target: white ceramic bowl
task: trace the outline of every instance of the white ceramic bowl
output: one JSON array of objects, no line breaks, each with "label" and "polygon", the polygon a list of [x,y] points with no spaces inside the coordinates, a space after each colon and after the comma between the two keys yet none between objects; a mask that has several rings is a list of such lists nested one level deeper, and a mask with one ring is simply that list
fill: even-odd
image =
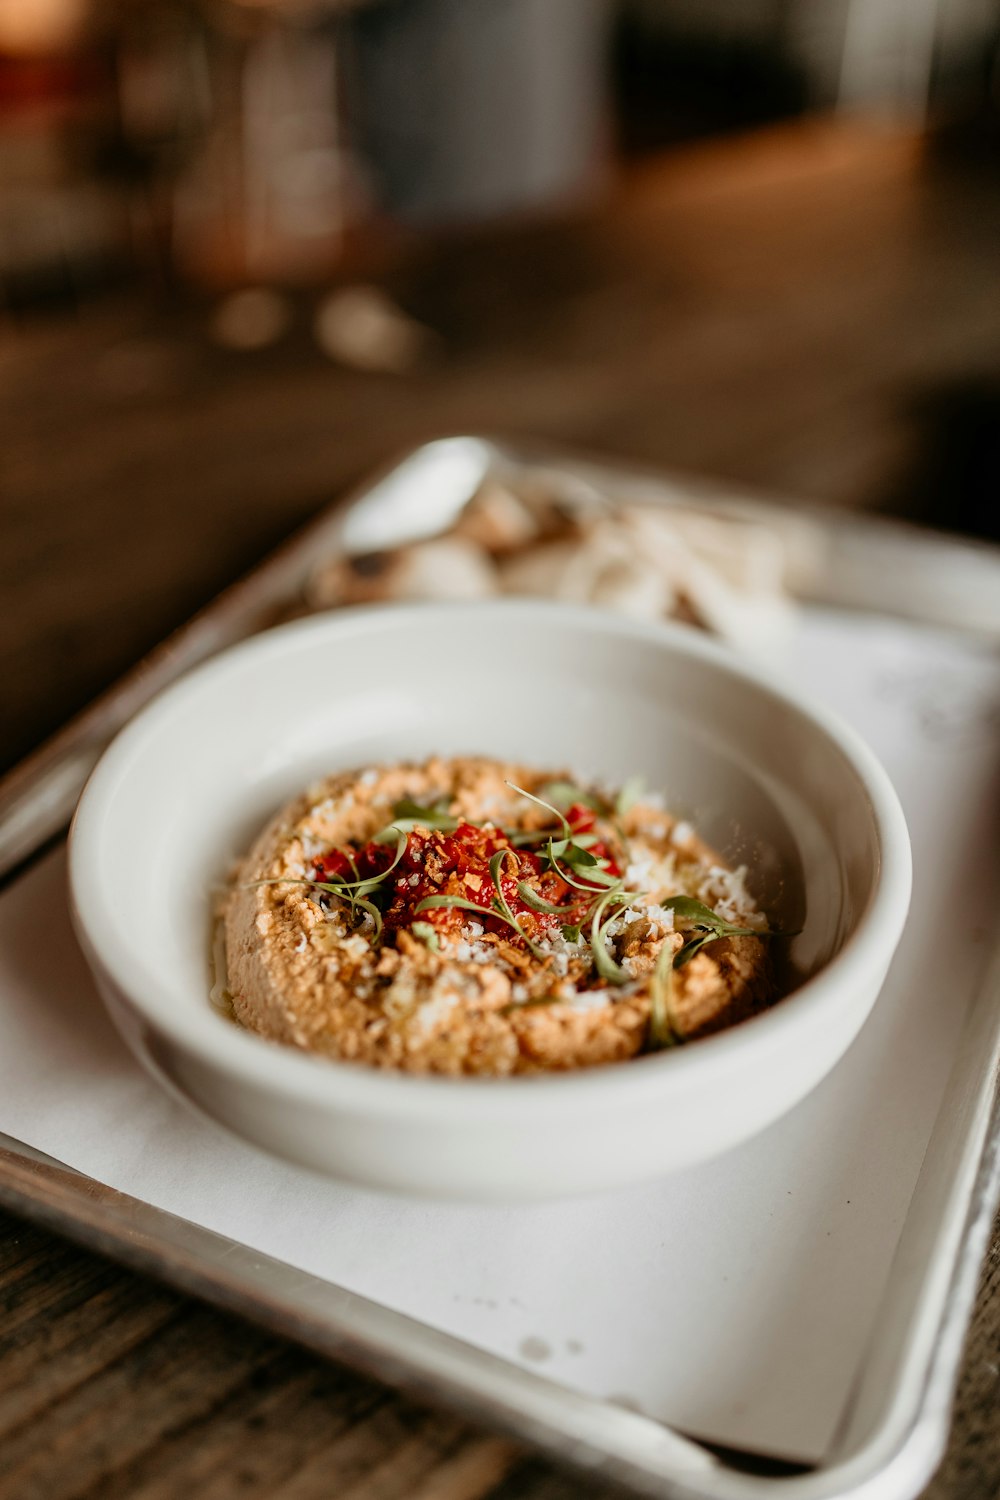
[{"label": "white ceramic bowl", "polygon": [[[537,601],[347,611],[274,629],[224,653],[165,691],[118,736],[92,775],[75,817],[69,875],[77,930],[110,1012],[133,1050],[154,1073],[215,1120],[282,1157],[369,1186],[439,1196],[488,1198],[537,1197],[593,1190],[666,1172],[717,1153],[768,1124],[804,1096],[844,1053],[877,996],[904,923],[910,891],[909,843],[902,813],[888,778],[862,742],[832,715],[793,699],[764,675],[697,633]],[[670,1052],[574,1074],[492,1080],[406,1076],[313,1058],[250,1035],[215,1012],[208,1001],[210,895],[271,813],[321,774],[374,761],[421,757],[434,752],[497,754],[545,767],[566,765],[619,782],[639,772],[733,861],[749,863],[757,896],[778,926],[803,929],[791,950],[807,980],[768,1012],[733,1029]]]}]

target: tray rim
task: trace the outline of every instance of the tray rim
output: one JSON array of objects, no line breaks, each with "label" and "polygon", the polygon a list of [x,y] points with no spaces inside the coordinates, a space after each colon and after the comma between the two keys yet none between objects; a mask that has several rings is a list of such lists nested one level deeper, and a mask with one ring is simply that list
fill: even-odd
[{"label": "tray rim", "polygon": [[[1000,1101],[996,1082],[1000,1056],[1000,952],[972,1002],[961,1036],[960,1053],[977,1027],[984,1033],[971,1053],[976,1080],[970,1089],[956,1058],[927,1153],[940,1138],[940,1121],[958,1102],[968,1118],[952,1168],[952,1243],[922,1350],[903,1355],[921,1366],[904,1410],[891,1408],[884,1422],[841,1459],[785,1477],[748,1473],[656,1422],[553,1383],[419,1322],[110,1189],[20,1143],[0,1135],[0,1204],[115,1259],[145,1271],[423,1398],[437,1399],[600,1477],[614,1479],[641,1493],[666,1493],[691,1500],[751,1500],[780,1488],[793,1500],[850,1495],[881,1500],[917,1494],[944,1452],[967,1325],[1000,1188]],[[322,546],[336,543],[344,516],[408,462],[455,442],[478,444],[486,467],[546,467],[611,486],[634,485],[699,494],[761,515],[802,516],[734,483],[662,472],[542,446],[463,436],[419,445],[319,516],[172,636],[51,741],[0,781],[0,829],[8,788],[17,791],[23,845],[32,779],[67,764],[75,773],[99,746],[162,683],[255,627],[254,616],[300,588]],[[888,546],[966,560],[1000,572],[1000,549],[932,534],[903,522],[807,506],[806,519],[829,532],[833,544],[867,544],[877,536]],[[843,1444],[857,1436],[867,1357],[840,1433]],[[44,804],[36,847],[52,836],[52,809]],[[890,1289],[913,1215],[909,1211],[889,1275]],[[937,619],[929,623],[984,630],[982,621]],[[226,1259],[213,1265],[219,1245]],[[913,1198],[925,1179],[926,1159]],[[888,1289],[875,1324],[882,1322]]]}]

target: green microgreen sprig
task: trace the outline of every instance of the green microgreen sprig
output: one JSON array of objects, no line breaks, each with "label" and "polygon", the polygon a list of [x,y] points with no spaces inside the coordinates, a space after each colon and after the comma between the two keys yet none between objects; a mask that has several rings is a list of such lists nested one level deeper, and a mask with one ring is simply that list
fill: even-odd
[{"label": "green microgreen sprig", "polygon": [[512,1001],[500,1008],[499,1014],[505,1017],[517,1012],[550,1005],[560,1003],[561,997],[555,994],[548,994],[536,997],[530,997],[524,1000]]},{"label": "green microgreen sprig", "polygon": [[[609,875],[604,861],[591,854],[589,846],[596,842],[596,836],[589,834],[575,835],[563,812],[556,806],[509,781],[505,784],[520,795],[534,802],[553,815],[558,825],[559,838],[554,838],[552,829],[545,833],[545,858],[552,869],[568,885],[592,895],[601,893],[602,889],[612,889],[621,884],[621,877]],[[568,868],[584,873],[590,884],[584,884],[568,873]],[[554,785],[568,787],[568,783]],[[516,834],[511,842],[516,842]],[[572,792],[580,791],[574,787]]]},{"label": "green microgreen sprig", "polygon": [[503,848],[495,853],[489,860],[489,870],[496,892],[494,903],[502,914],[510,921],[516,920],[504,895],[502,884],[502,876],[504,867],[509,861],[513,861],[513,869],[515,881],[519,870],[518,858],[513,851],[507,848]]},{"label": "green microgreen sprig", "polygon": [[411,832],[418,827],[452,833],[459,825],[459,820],[448,812],[449,799],[445,795],[426,807],[407,797],[399,800],[393,806],[393,822],[374,836],[373,843],[389,842],[393,829]]},{"label": "green microgreen sprig", "polygon": [[[339,882],[353,889],[356,896],[366,894],[382,885],[401,861],[406,850],[409,836],[406,831],[397,827],[388,831],[395,831],[397,838],[396,849],[392,860],[385,870],[376,875],[350,882]],[[357,876],[357,865],[349,852],[347,856]]]},{"label": "green microgreen sprig", "polygon": [[622,985],[629,982],[633,976],[611,956],[604,934],[604,928],[623,907],[627,907],[631,901],[638,898],[641,893],[627,892],[622,886],[609,891],[594,904],[591,917],[590,941],[595,967],[602,978],[615,985]]},{"label": "green microgreen sprig", "polygon": [[497,911],[519,934],[535,957],[543,958],[547,956],[544,950],[530,938],[516,918],[505,897],[502,885],[502,877],[504,866],[512,861],[515,882],[519,871],[519,862],[516,853],[508,848],[503,848],[493,855],[489,862],[490,873],[497,893],[492,904]]},{"label": "green microgreen sprig", "polygon": [[373,946],[378,946],[381,940],[383,928],[383,919],[381,911],[374,903],[358,896],[353,895],[348,897],[353,914],[358,907],[371,918],[374,926],[372,937]]},{"label": "green microgreen sprig", "polygon": [[528,882],[523,880],[518,882],[517,889],[522,900],[533,910],[543,914],[552,915],[562,915],[573,911],[577,903],[573,902],[563,905],[550,902],[540,896]]},{"label": "green microgreen sprig", "polygon": [[373,928],[372,942],[376,946],[380,943],[383,926],[383,917],[378,907],[359,893],[352,882],[340,883],[313,880],[303,877],[278,877],[251,882],[244,888],[254,888],[263,886],[291,884],[316,890],[339,897],[349,905],[353,918],[359,908],[372,920]]},{"label": "green microgreen sprig", "polygon": [[550,837],[548,845],[555,857],[574,867],[582,867],[585,869],[598,868],[607,863],[591,853],[588,847],[574,838],[553,841]]},{"label": "green microgreen sprig", "polygon": [[368,897],[379,889],[399,863],[406,849],[408,836],[405,831],[396,829],[397,845],[394,857],[385,870],[374,876],[360,877],[357,865],[350,851],[344,851],[355,877],[352,881],[336,876],[329,880],[317,880],[306,877],[277,877],[251,882],[250,887],[288,884],[300,886],[338,897],[348,903],[354,917],[359,909],[369,917],[373,924],[373,944],[377,946],[381,940],[383,921],[381,910]]},{"label": "green microgreen sprig", "polygon": [[610,809],[598,795],[572,782],[564,780],[545,783],[542,789],[544,796],[557,805],[568,808],[576,804],[587,807],[599,816],[606,816]]},{"label": "green microgreen sprig", "polygon": [[560,828],[564,839],[572,840],[572,831],[567,819],[561,810],[543,798],[536,795],[508,780],[505,784],[519,795],[541,807],[553,816]]},{"label": "green microgreen sprig", "polygon": [[664,1050],[682,1043],[685,1039],[677,1024],[674,1006],[674,966],[671,962],[672,946],[665,940],[658,954],[650,984],[650,998],[651,1002],[647,1040],[647,1050],[652,1051]]},{"label": "green microgreen sprig", "polygon": [[410,925],[410,930],[413,935],[425,944],[430,951],[435,952],[440,949],[440,938],[432,923],[420,921],[415,921]]},{"label": "green microgreen sprig", "polygon": [[723,937],[743,937],[766,938],[784,935],[768,928],[751,928],[731,923],[722,918],[705,904],[690,896],[680,895],[663,900],[662,906],[673,911],[675,917],[685,925],[682,930],[693,929],[692,933],[673,959],[673,969],[680,969],[707,945]]},{"label": "green microgreen sprig", "polygon": [[615,800],[614,811],[619,818],[625,815],[640,799],[645,788],[645,779],[640,775],[636,775],[629,778],[621,788]]},{"label": "green microgreen sprig", "polygon": [[[623,879],[607,872],[606,862],[593,855],[587,845],[596,842],[596,836],[575,836],[567,819],[559,807],[509,782],[511,788],[551,813],[557,822],[560,838],[554,838],[551,831],[546,840],[545,856],[550,867],[567,885],[592,897],[592,903],[583,921],[590,920],[590,942],[595,968],[606,981],[616,985],[627,984],[632,977],[611,955],[603,929],[617,911],[643,894],[625,891]],[[519,892],[528,905],[549,914],[561,914],[577,903],[561,908],[542,900],[524,883],[520,883]],[[568,783],[553,783],[544,788],[551,795],[574,801],[581,801],[580,789]],[[566,924],[562,929],[567,941],[579,942],[580,930],[579,924]]]},{"label": "green microgreen sprig", "polygon": [[535,957],[542,959],[546,956],[543,950],[529,939],[514,917],[506,915],[498,906],[486,907],[465,898],[454,895],[441,895],[424,898],[415,908],[415,912],[445,908],[455,908],[465,910],[504,921],[523,939]]},{"label": "green microgreen sprig", "polygon": [[252,883],[256,885],[291,883],[318,888],[326,892],[357,899],[379,888],[401,861],[407,846],[407,833],[395,827],[385,831],[394,833],[397,841],[394,857],[386,869],[375,875],[361,878],[357,865],[349,850],[343,851],[356,877],[351,881],[335,875],[329,880],[316,880],[305,877],[281,877]]},{"label": "green microgreen sprig", "polygon": [[[599,895],[620,884],[620,877],[612,876],[595,862],[591,867],[587,868],[587,878],[591,883],[587,884],[577,880],[569,872],[565,863],[559,862],[564,858],[559,853],[558,847],[550,839],[546,849],[545,856],[551,868],[567,885],[591,895]],[[572,863],[569,868],[576,868]]]}]

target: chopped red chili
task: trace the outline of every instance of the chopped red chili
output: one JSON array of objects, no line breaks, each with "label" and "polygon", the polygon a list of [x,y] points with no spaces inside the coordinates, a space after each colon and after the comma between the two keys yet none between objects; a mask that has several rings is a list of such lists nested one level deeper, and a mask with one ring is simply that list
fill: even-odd
[{"label": "chopped red chili", "polygon": [[[452,832],[417,827],[408,833],[403,853],[377,893],[387,933],[409,926],[415,920],[428,921],[441,930],[454,932],[472,919],[516,942],[516,935],[492,909],[498,890],[489,863],[499,851],[510,851],[498,870],[499,889],[512,915],[531,938],[555,931],[562,924],[579,925],[594,897],[570,885],[548,864],[543,853],[513,846],[504,830],[462,822]],[[365,880],[388,871],[396,856],[396,844],[370,843],[355,849],[334,849],[313,860],[313,878],[329,882]],[[440,896],[458,897],[485,909],[481,916],[459,907],[445,906],[416,910],[426,898]],[[538,912],[525,901],[517,887],[526,881],[542,900],[567,909],[557,914]],[[591,832],[595,822],[593,811],[581,805],[571,808],[568,820],[574,832]],[[589,848],[595,858],[607,860],[610,874],[620,873],[607,846],[598,841]],[[586,881],[586,867],[582,867],[575,878]]]}]

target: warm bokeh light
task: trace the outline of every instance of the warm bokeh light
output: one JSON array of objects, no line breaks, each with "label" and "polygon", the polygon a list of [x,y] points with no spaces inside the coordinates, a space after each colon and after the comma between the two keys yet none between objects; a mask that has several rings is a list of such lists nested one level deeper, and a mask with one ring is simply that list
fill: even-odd
[{"label": "warm bokeh light", "polygon": [[70,46],[76,38],[89,7],[86,0],[0,0],[0,51],[18,55],[36,55],[61,51]]}]

